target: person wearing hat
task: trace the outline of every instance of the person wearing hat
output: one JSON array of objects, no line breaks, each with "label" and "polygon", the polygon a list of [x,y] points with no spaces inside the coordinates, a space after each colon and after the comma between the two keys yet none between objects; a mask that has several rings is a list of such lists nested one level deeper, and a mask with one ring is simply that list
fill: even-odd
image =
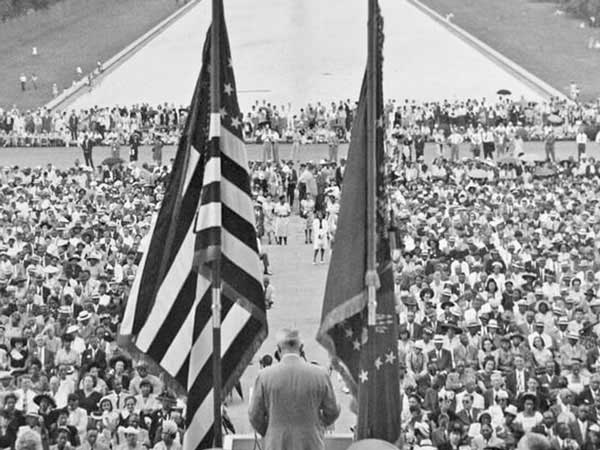
[{"label": "person wearing hat", "polygon": [[[298,331],[286,329],[278,335],[278,349],[281,356],[281,363],[267,368],[258,373],[249,409],[249,419],[252,426],[260,435],[264,436],[264,450],[278,450],[285,447],[291,449],[309,448],[317,450],[324,448],[323,428],[332,425],[341,413],[328,373],[321,368],[304,362],[300,357],[303,347]],[[301,427],[296,423],[286,423],[273,418],[293,417],[303,417],[306,422]],[[361,380],[366,380],[369,374],[363,371],[361,375]],[[269,403],[265,403],[265,398],[269,398]],[[281,439],[285,436],[285,444]],[[318,423],[311,423],[316,419]],[[319,411],[313,409],[318,407]]]},{"label": "person wearing hat", "polygon": [[153,387],[153,392],[162,392],[163,388],[163,384],[161,380],[156,376],[148,373],[148,366],[146,362],[141,359],[135,366],[136,374],[131,381],[129,386],[129,390],[133,395],[137,395],[141,394],[141,390],[140,383],[143,381],[147,381],[151,383]]},{"label": "person wearing hat", "polygon": [[595,405],[600,403],[600,373],[595,372],[590,377],[589,384],[585,386],[581,392],[577,397],[577,403],[580,404]]},{"label": "person wearing hat", "polygon": [[453,365],[452,360],[452,355],[450,351],[443,347],[444,343],[444,335],[436,334],[433,340],[435,348],[426,355],[430,361],[435,360],[436,367],[439,372],[449,372],[452,368]]},{"label": "person wearing hat", "polygon": [[181,445],[178,438],[179,433],[179,429],[175,421],[169,420],[164,420],[161,431],[161,439],[153,448],[153,450],[181,450]]},{"label": "person wearing hat", "polygon": [[168,390],[164,390],[157,398],[161,405],[161,407],[150,415],[149,435],[152,442],[157,442],[160,438],[162,425],[165,420],[174,420],[176,416],[175,408],[177,404],[177,398],[174,393]]},{"label": "person wearing hat", "polygon": [[528,334],[527,340],[528,338],[529,347],[532,348],[533,346],[533,342],[536,337],[540,337],[544,343],[544,347],[551,348],[553,342],[551,336],[545,332],[546,323],[540,320],[535,321],[535,332]]},{"label": "person wearing hat", "polygon": [[567,335],[567,342],[563,344],[560,348],[556,359],[560,366],[563,375],[566,375],[571,367],[572,361],[576,359],[582,361],[587,361],[587,353],[584,347],[580,343],[580,336],[576,333],[570,331]]}]

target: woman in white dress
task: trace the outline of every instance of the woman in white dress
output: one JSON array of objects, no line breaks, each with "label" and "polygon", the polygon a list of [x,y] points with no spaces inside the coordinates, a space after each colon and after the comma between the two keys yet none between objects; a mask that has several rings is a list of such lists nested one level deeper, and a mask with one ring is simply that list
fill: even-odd
[{"label": "woman in white dress", "polygon": [[316,214],[316,218],[313,221],[313,247],[314,251],[313,258],[313,264],[317,264],[317,257],[320,252],[320,261],[323,265],[324,261],[324,257],[328,242],[328,238],[327,238],[329,229],[328,226],[328,221],[324,219],[322,211],[318,211]]},{"label": "woman in white dress", "polygon": [[289,224],[289,217],[291,213],[291,208],[284,195],[281,195],[279,199],[279,203],[275,205],[274,209],[275,217],[275,227],[276,241],[278,245],[287,245],[288,232]]}]

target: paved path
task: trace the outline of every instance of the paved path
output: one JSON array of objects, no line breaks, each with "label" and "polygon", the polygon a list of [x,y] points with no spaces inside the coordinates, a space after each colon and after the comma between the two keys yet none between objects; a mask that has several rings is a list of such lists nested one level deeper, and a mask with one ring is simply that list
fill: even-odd
[{"label": "paved path", "polygon": [[[275,336],[277,331],[286,327],[297,327],[305,340],[305,350],[308,360],[327,366],[329,361],[327,353],[315,340],[319,324],[328,265],[312,265],[312,245],[304,245],[303,225],[298,217],[294,217],[291,222],[288,246],[263,246],[269,255],[274,273],[271,279],[276,291],[276,302],[273,308],[268,311],[269,336],[255,358],[255,363],[248,368],[241,379],[247,401],[248,388],[252,387],[258,368],[257,360],[263,355],[268,353],[273,354],[275,347]],[[336,431],[348,432],[350,426],[354,425],[355,417],[349,410],[349,396],[341,392],[341,387],[334,374],[334,383],[337,395],[343,407],[342,414],[336,425]],[[252,431],[247,419],[247,403],[239,401],[236,394],[235,400],[228,408],[238,432],[247,433]]]},{"label": "paved path", "polygon": [[[75,160],[83,161],[82,151],[76,147],[67,148],[62,147],[58,148],[0,148],[0,166],[11,166],[15,165],[35,167],[44,165],[51,162],[57,167],[65,169],[72,166]],[[318,162],[328,155],[327,145],[310,145],[302,148],[300,154],[301,161],[311,161]],[[575,142],[556,142],[556,155],[559,160],[577,156]],[[524,148],[525,152],[533,154],[539,159],[544,158],[544,152],[543,143],[537,142],[526,142]],[[95,147],[93,155],[95,165],[100,163],[106,158],[110,156],[110,151],[108,147]],[[247,146],[249,161],[255,161],[262,159],[262,150],[261,146],[251,144]],[[147,146],[142,146],[139,153],[140,163],[146,162],[152,164],[151,148]],[[168,163],[174,156],[177,149],[173,146],[163,148],[163,164]],[[600,145],[593,143],[588,143],[587,155],[600,159]],[[435,148],[433,144],[427,144],[425,151],[425,160],[428,164],[435,155]],[[290,157],[291,145],[283,144],[279,147],[281,158],[285,160]],[[471,157],[466,145],[461,145],[460,157]],[[341,144],[339,152],[339,158],[345,157],[347,152],[347,144]],[[121,156],[128,161],[128,147],[122,147]]]},{"label": "paved path", "polygon": [[[296,111],[308,102],[357,99],[366,64],[367,4],[362,0],[264,0],[257,2],[242,0],[227,0],[225,7],[241,109],[247,112],[254,101],[265,99],[278,105],[292,104]],[[481,97],[493,99],[498,88],[509,89],[518,98],[522,95],[532,100],[540,99],[540,95],[441,24],[405,0],[381,0],[381,6],[385,22],[384,94],[386,98],[428,100]],[[201,2],[99,82],[93,90],[75,100],[71,107],[90,107],[94,105],[126,105],[138,103],[163,103],[188,104],[200,69],[202,47],[210,18],[210,1]]]}]

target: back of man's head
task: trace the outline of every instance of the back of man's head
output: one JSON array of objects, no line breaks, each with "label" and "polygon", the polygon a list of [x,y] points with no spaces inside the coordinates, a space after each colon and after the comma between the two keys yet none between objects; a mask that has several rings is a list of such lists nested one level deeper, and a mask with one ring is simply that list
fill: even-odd
[{"label": "back of man's head", "polygon": [[302,344],[301,338],[298,330],[286,328],[280,331],[277,336],[277,345],[282,353],[298,352],[301,350]]},{"label": "back of man's head", "polygon": [[533,433],[526,433],[520,440],[517,447],[517,450],[551,450],[551,446],[547,438],[539,434]]}]

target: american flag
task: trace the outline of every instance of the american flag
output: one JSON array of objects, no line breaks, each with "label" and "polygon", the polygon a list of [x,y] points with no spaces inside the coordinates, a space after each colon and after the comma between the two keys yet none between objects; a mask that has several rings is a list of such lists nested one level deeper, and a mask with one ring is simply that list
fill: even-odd
[{"label": "american flag", "polygon": [[220,84],[222,104],[219,114],[210,114],[210,28],[205,42],[201,72],[195,90],[183,135],[180,140],[171,178],[129,297],[121,329],[121,343],[147,361],[154,363],[167,374],[173,386],[188,393],[184,444],[185,450],[193,450],[211,447],[213,434],[212,319],[211,265],[219,254],[222,284],[221,321],[222,390],[217,394],[223,398],[234,386],[267,335],[267,331],[261,263],[259,258],[246,151],[242,136],[242,120],[238,104],[229,44],[224,17],[221,13],[220,31]]}]

